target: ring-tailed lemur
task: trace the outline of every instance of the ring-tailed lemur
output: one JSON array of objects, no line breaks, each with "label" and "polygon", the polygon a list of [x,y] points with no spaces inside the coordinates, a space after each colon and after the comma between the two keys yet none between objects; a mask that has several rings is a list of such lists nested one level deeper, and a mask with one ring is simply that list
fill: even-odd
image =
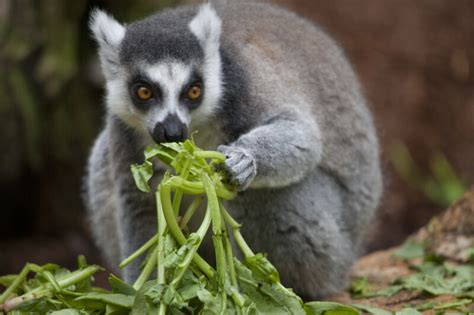
[{"label": "ring-tailed lemur", "polygon": [[[253,249],[267,253],[280,272],[283,283],[306,297],[321,297],[340,289],[344,284],[347,271],[356,256],[367,224],[377,206],[382,188],[377,139],[372,120],[355,74],[339,46],[316,26],[291,12],[268,4],[235,2],[226,4],[187,6],[165,10],[136,22],[124,26],[102,11],[93,11],[90,26],[99,47],[99,55],[106,82],[107,112],[105,126],[95,143],[89,162],[85,196],[95,238],[109,260],[115,264],[132,252],[153,234],[156,226],[153,196],[141,193],[135,187],[130,171],[130,164],[143,161],[143,148],[150,143],[183,140],[192,130],[199,130],[195,142],[206,148],[219,150],[228,156],[225,167],[241,191],[227,206],[243,224],[243,233]],[[132,281],[137,275],[139,267],[135,264],[125,270],[125,280]]]}]

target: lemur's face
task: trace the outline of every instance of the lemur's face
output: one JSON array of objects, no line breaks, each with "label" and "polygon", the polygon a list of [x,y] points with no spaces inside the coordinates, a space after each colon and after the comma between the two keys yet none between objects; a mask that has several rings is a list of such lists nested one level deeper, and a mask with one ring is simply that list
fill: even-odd
[{"label": "lemur's face", "polygon": [[91,20],[91,28],[99,44],[99,54],[106,81],[108,110],[126,123],[157,143],[184,140],[188,135],[188,130],[205,123],[211,118],[221,96],[221,65],[219,51],[219,38],[221,30],[221,21],[212,8],[205,4],[195,15],[184,21],[175,15],[165,14],[157,15],[129,25],[123,26],[102,11],[95,11]]}]

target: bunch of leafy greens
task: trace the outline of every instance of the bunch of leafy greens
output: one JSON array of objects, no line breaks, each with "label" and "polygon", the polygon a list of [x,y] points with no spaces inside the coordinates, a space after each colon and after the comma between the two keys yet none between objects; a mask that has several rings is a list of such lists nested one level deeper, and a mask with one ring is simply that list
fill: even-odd
[{"label": "bunch of leafy greens", "polygon": [[[201,150],[189,139],[183,143],[170,143],[146,148],[145,161],[142,165],[132,165],[131,169],[138,188],[145,192],[151,193],[149,182],[153,176],[154,164],[158,159],[170,166],[173,172],[167,171],[155,191],[157,216],[157,234],[119,265],[123,268],[139,257],[145,255],[140,276],[132,286],[112,275],[108,278],[112,289],[108,291],[91,286],[92,275],[99,271],[100,267],[87,265],[84,258],[79,258],[79,269],[72,272],[51,264],[40,266],[28,263],[20,274],[1,277],[0,284],[7,288],[0,296],[0,312],[34,312],[40,314],[238,314],[360,314],[352,307],[330,302],[313,302],[305,303],[291,290],[282,285],[277,271],[264,254],[252,252],[240,231],[241,225],[232,218],[221,201],[235,198],[235,190],[224,181],[226,177],[218,165],[225,161],[225,156],[218,152]],[[215,269],[198,254],[198,249],[209,230],[212,235],[216,264]],[[188,233],[188,224],[202,204],[206,210],[198,230]],[[183,196],[194,198],[186,209],[182,209]],[[244,257],[242,261],[233,254],[236,247]],[[33,278],[27,278],[30,272],[34,273]]]}]

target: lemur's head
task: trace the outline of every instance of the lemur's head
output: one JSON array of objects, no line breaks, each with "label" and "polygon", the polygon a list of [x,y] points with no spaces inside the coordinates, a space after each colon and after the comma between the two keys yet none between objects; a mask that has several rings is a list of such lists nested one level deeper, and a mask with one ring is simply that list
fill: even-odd
[{"label": "lemur's head", "polygon": [[128,25],[122,25],[109,15],[99,9],[93,12],[90,23],[91,30],[99,46],[99,55],[106,82],[107,96],[106,100],[109,112],[117,116],[130,126],[156,142],[180,141],[187,137],[189,127],[205,123],[211,116],[218,103],[222,93],[219,45],[221,29],[221,21],[212,7],[207,4],[200,7],[198,11],[167,11]]}]

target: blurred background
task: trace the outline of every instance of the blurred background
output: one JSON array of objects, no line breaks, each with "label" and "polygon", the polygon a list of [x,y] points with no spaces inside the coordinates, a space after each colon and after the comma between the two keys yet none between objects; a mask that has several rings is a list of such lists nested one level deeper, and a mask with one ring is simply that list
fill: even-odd
[{"label": "blurred background", "polygon": [[[81,196],[81,182],[90,148],[101,127],[104,111],[102,82],[95,44],[89,35],[87,24],[90,9],[98,6],[111,12],[119,21],[128,22],[148,15],[164,7],[177,5],[179,1],[145,0],[141,1],[109,0],[100,1],[20,0],[0,0],[0,147],[2,151],[0,155],[0,274],[18,272],[27,261],[36,263],[51,262],[73,267],[78,254],[85,254],[91,262],[103,263],[90,237]],[[385,176],[385,195],[378,214],[367,234],[367,250],[371,251],[399,244],[410,234],[461,195],[474,181],[474,11],[474,0],[351,0],[277,0],[273,1],[290,8],[318,24],[340,42],[358,73],[374,114],[382,145],[382,157]]]}]

